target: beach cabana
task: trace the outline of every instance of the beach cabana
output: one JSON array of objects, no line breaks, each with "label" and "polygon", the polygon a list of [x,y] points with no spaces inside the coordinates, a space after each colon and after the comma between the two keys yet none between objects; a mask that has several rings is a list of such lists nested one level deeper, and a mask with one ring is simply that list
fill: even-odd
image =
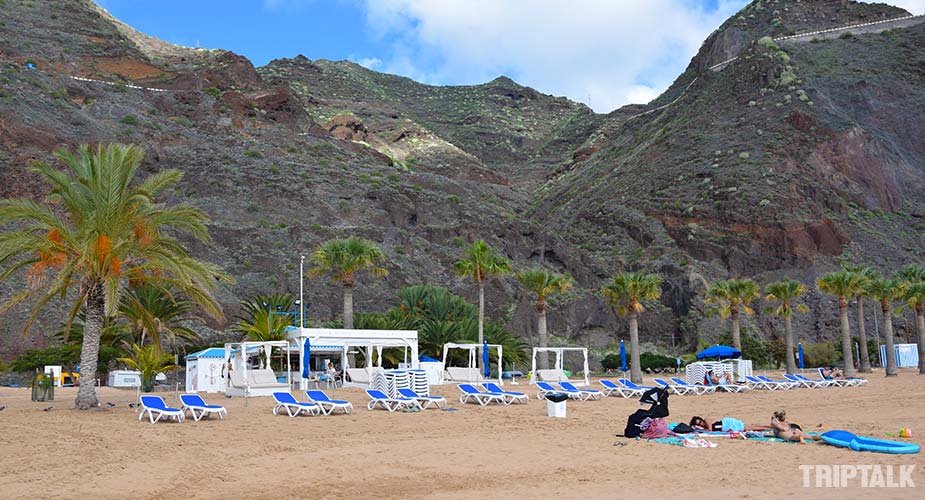
[{"label": "beach cabana", "polygon": [[[350,386],[368,387],[374,373],[382,370],[382,350],[396,348],[404,350],[403,366],[413,369],[419,369],[418,352],[418,338],[417,331],[304,328],[289,327],[286,331],[291,350],[301,353],[305,351],[305,342],[309,343],[310,352],[315,353],[315,346],[327,346],[333,349],[339,349],[341,355],[342,379],[343,385]],[[358,352],[363,354],[365,361],[365,367],[350,366],[348,355],[352,352]],[[299,373],[305,373],[306,364],[311,361],[300,356]],[[303,390],[308,388],[308,380],[304,377],[300,377],[300,386]],[[377,362],[373,364],[374,357],[378,357]]]},{"label": "beach cabana", "polygon": [[[533,347],[531,370],[529,380],[529,384],[534,384],[538,381],[549,382],[560,382],[564,381],[576,383],[579,386],[585,386],[590,385],[588,352],[587,348],[577,347]],[[563,368],[564,357],[567,352],[580,352],[583,357],[583,381],[570,381]],[[551,352],[555,354],[554,368],[538,370],[536,367],[537,354],[543,352]]]},{"label": "beach cabana", "polygon": [[[246,397],[261,396],[271,396],[274,392],[283,390],[288,391],[291,386],[291,365],[289,355],[289,341],[266,341],[264,342],[251,342],[229,343],[225,344],[223,362],[226,367],[230,360],[232,368],[229,381],[225,389],[225,394],[229,396],[242,396]],[[286,382],[280,382],[271,367],[272,352],[274,348],[286,353]]]},{"label": "beach cabana", "polygon": [[[502,384],[502,361],[503,349],[501,345],[495,344],[488,344],[468,343],[464,344],[448,343],[444,345],[443,362],[447,381],[456,382],[481,382],[489,379],[478,369],[478,362],[479,350],[487,347],[488,351],[495,349],[498,354],[498,383]],[[451,349],[467,350],[468,358],[467,367],[455,367],[449,366],[448,354]]]},{"label": "beach cabana", "polygon": [[186,393],[201,392],[214,393],[224,391],[226,384],[223,368],[226,359],[224,348],[213,347],[190,354],[185,357],[186,363]]}]

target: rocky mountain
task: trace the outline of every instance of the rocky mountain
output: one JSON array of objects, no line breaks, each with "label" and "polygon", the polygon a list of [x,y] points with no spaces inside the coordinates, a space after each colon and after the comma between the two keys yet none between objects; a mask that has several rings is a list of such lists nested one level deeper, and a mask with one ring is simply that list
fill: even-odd
[{"label": "rocky mountain", "polygon": [[[773,38],[907,16],[896,7],[839,0],[755,0],[716,30],[669,90],[648,105],[630,105],[603,116],[565,98],[549,96],[502,77],[481,85],[438,87],[368,70],[351,62],[312,61],[302,56],[256,68],[245,58],[227,51],[178,47],[141,34],[87,0],[0,0],[0,196],[42,196],[44,187],[24,169],[31,160],[49,161],[52,148],[86,142],[130,141],[146,148],[145,172],[180,167],[187,175],[171,198],[193,202],[210,213],[214,246],[193,248],[196,254],[224,266],[238,281],[219,296],[231,318],[238,300],[259,292],[298,291],[298,258],[328,238],[358,235],[381,243],[389,258],[389,279],[361,278],[355,300],[358,310],[384,310],[401,286],[428,281],[473,297],[469,284],[447,272],[467,242],[480,237],[504,251],[518,267],[541,263],[573,274],[581,287],[574,300],[551,311],[550,329],[566,342],[605,346],[626,328],[593,293],[610,274],[626,269],[651,268],[667,278],[662,302],[651,307],[641,325],[643,339],[669,346],[714,338],[722,328],[716,318],[705,317],[701,295],[710,279],[752,275],[761,282],[786,276],[809,282],[842,258],[890,268],[920,257],[925,226],[925,148],[921,141],[925,103],[925,26],[913,21],[873,26],[836,37]],[[530,302],[510,278],[493,281],[488,293],[490,313],[524,336],[534,335]],[[0,318],[0,357],[8,358],[27,345],[44,345],[61,315],[51,308],[43,321],[46,335],[22,339],[17,311]],[[317,322],[338,316],[340,291],[322,279],[306,282],[310,317]],[[808,337],[835,338],[831,302],[815,293],[808,298],[813,309],[798,326]],[[772,336],[780,327],[760,313],[749,327]],[[0,285],[3,296],[18,284]]]}]

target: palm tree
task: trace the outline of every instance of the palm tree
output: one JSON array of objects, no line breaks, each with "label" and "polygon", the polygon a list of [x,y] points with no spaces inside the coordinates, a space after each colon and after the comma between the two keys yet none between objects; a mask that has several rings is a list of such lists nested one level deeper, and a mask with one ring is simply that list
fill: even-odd
[{"label": "palm tree", "polygon": [[662,278],[657,275],[640,271],[622,273],[614,277],[602,288],[602,292],[608,303],[620,317],[628,317],[630,337],[631,363],[631,380],[635,383],[642,383],[642,377],[640,361],[638,329],[638,317],[645,309],[643,302],[657,300],[661,295]]},{"label": "palm tree", "polygon": [[794,358],[794,340],[792,331],[791,318],[794,309],[804,312],[809,309],[803,304],[792,305],[793,303],[807,292],[806,286],[794,280],[785,280],[768,284],[765,288],[766,300],[781,303],[773,312],[776,316],[783,317],[785,330],[786,370],[788,374],[796,373],[796,364]]},{"label": "palm tree", "polygon": [[892,322],[892,316],[893,302],[905,299],[907,285],[903,280],[895,278],[876,277],[872,278],[867,288],[867,292],[869,296],[880,302],[883,315],[884,336],[886,347],[886,376],[897,376],[898,372],[895,355]]},{"label": "palm tree", "polygon": [[848,298],[862,294],[868,279],[857,273],[846,271],[837,271],[824,274],[817,282],[817,287],[823,292],[836,296],[838,301],[841,325],[842,347],[844,363],[844,375],[852,376],[856,374],[851,347],[850,328],[848,320]]},{"label": "palm tree", "polygon": [[[466,249],[464,258],[454,263],[453,270],[458,277],[471,278],[478,287],[479,295],[478,326],[478,343],[482,344],[484,340],[484,289],[486,281],[492,276],[510,274],[511,270],[509,261],[503,256],[498,254],[482,240],[476,240]],[[482,368],[481,353],[478,357],[479,368]]]},{"label": "palm tree", "polygon": [[[565,294],[573,285],[570,276],[558,274],[541,268],[536,268],[522,271],[515,276],[525,289],[536,296],[535,308],[537,312],[538,345],[542,348],[548,347],[547,322],[547,297],[557,294]],[[538,358],[537,369],[548,369],[548,358],[545,352]]]},{"label": "palm tree", "polygon": [[81,353],[81,379],[88,383],[80,384],[75,405],[84,410],[98,405],[93,383],[96,378],[101,334],[105,316],[117,308],[123,277],[171,287],[187,296],[215,318],[222,318],[222,310],[213,295],[218,281],[231,279],[216,266],[195,260],[173,234],[185,233],[208,243],[207,216],[200,210],[185,203],[168,207],[155,199],[182,179],[182,172],[167,169],[138,182],[133,182],[143,157],[142,149],[129,145],[113,144],[96,146],[81,145],[76,153],[60,149],[53,154],[66,167],[63,171],[42,163],[29,168],[52,188],[45,204],[25,199],[0,200],[0,225],[16,223],[16,228],[0,235],[0,265],[10,264],[0,275],[0,282],[25,268],[29,287],[7,299],[0,309],[0,314],[24,302],[30,303],[31,313],[23,325],[26,334],[44,306],[56,297],[66,297],[68,291],[76,288],[67,321],[68,326],[82,306],[87,310]]},{"label": "palm tree", "polygon": [[925,266],[912,264],[902,269],[898,274],[906,283],[906,300],[909,307],[915,311],[916,317],[916,327],[918,335],[919,367],[919,371],[920,375],[925,375]]},{"label": "palm tree", "polygon": [[131,347],[132,353],[131,357],[121,357],[117,359],[141,373],[142,383],[142,390],[149,393],[153,388],[155,377],[160,373],[164,371],[176,368],[173,364],[173,356],[165,354],[155,345],[140,346],[132,343]]},{"label": "palm tree", "polygon": [[749,304],[754,300],[760,297],[760,287],[752,279],[730,279],[714,283],[709,287],[705,300],[709,303],[718,304],[721,317],[731,317],[732,329],[733,347],[741,351],[740,321],[739,316],[741,312],[750,316],[753,312]]},{"label": "palm tree", "polygon": [[333,283],[340,283],[344,286],[343,303],[343,320],[345,329],[353,329],[353,289],[357,274],[362,271],[367,270],[374,276],[381,277],[388,275],[386,268],[376,266],[386,260],[384,253],[374,242],[360,238],[352,237],[345,239],[336,239],[328,241],[315,249],[311,256],[310,261],[316,266],[308,271],[311,276],[330,274]]},{"label": "palm tree", "polygon": [[246,340],[255,341],[266,341],[285,340],[286,336],[285,328],[292,325],[292,320],[287,314],[277,314],[281,311],[291,311],[293,304],[293,296],[286,294],[273,294],[269,295],[258,295],[251,299],[240,301],[241,312],[236,316],[237,322],[234,328],[237,332],[243,334]]},{"label": "palm tree", "polygon": [[864,300],[866,296],[866,290],[871,278],[875,277],[875,272],[870,268],[865,266],[847,265],[843,265],[844,270],[857,274],[861,278],[863,282],[856,297],[858,309],[857,312],[858,334],[859,342],[862,347],[860,350],[860,373],[871,373],[871,364],[867,344],[866,329],[864,307]]},{"label": "palm tree", "polygon": [[121,297],[119,308],[120,319],[126,321],[138,344],[144,347],[146,339],[162,353],[162,342],[165,340],[172,345],[176,345],[177,338],[186,342],[195,342],[199,340],[199,335],[183,323],[199,319],[190,316],[195,304],[184,298],[153,284],[141,284],[134,287],[129,287]]}]

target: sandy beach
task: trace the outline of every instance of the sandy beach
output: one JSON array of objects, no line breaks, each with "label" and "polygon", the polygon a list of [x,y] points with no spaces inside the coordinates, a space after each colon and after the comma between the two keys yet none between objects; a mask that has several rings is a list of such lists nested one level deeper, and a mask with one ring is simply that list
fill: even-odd
[{"label": "sandy beach", "polygon": [[[272,398],[228,399],[219,394],[205,395],[206,400],[227,406],[228,419],[152,425],[129,407],[135,391],[103,388],[104,410],[82,412],[72,409],[75,388],[58,389],[53,403],[30,403],[28,388],[0,388],[0,465],[0,496],[6,499],[66,497],[120,498],[366,498],[617,498],[631,495],[696,498],[776,498],[807,494],[815,498],[920,498],[925,479],[921,455],[892,455],[854,452],[821,444],[796,444],[715,439],[719,446],[713,449],[692,449],[646,441],[615,438],[639,403],[634,399],[610,398],[594,402],[568,402],[568,419],[547,418],[545,401],[538,401],[529,385],[508,386],[532,394],[528,405],[478,407],[458,404],[455,386],[434,387],[434,393],[446,395],[455,411],[408,413],[366,410],[366,396],[358,389],[336,389],[332,395],[353,402],[357,411],[350,415],[293,418],[271,415]],[[780,391],[670,397],[670,421],[687,420],[694,414],[713,419],[731,416],[752,424],[767,424],[772,411],[784,407],[790,419],[808,430],[840,428],[881,439],[905,426],[914,429],[913,442],[924,444],[925,378],[903,369],[899,378],[887,379],[875,371],[866,387]],[[805,488],[799,464],[918,464],[913,473],[914,489]],[[161,394],[172,404],[173,391]]]}]

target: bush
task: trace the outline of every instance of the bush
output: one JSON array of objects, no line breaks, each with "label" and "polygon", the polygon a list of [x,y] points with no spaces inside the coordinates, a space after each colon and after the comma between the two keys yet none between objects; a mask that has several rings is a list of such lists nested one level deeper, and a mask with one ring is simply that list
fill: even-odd
[{"label": "bush", "polygon": [[123,124],[134,126],[137,126],[139,122],[136,116],[130,114],[125,116],[119,121]]},{"label": "bush", "polygon": [[779,48],[772,38],[769,36],[764,36],[757,41],[758,45],[766,49],[775,51],[779,50]]},{"label": "bush", "polygon": [[[70,372],[80,361],[81,346],[77,344],[65,344],[63,345],[40,349],[27,350],[11,363],[10,368],[16,372],[30,372],[36,369],[42,369],[47,365],[60,365]],[[102,373],[108,372],[108,364],[122,353],[112,346],[100,346],[98,371]]]},{"label": "bush", "polygon": [[259,159],[263,158],[263,154],[256,150],[249,150],[251,149],[244,151],[244,155],[251,158]]},{"label": "bush", "polygon": [[187,127],[192,127],[193,123],[187,118],[182,116],[178,117],[177,116],[174,120],[176,124]]},{"label": "bush", "polygon": [[221,95],[223,93],[219,89],[213,86],[206,89],[205,92],[208,95],[212,97],[217,97]]},{"label": "bush", "polygon": [[675,358],[673,358],[649,352],[644,352],[640,354],[640,365],[643,372],[650,372],[659,373],[663,371],[674,370],[677,366],[677,362]]},{"label": "bush", "polygon": [[833,343],[829,342],[804,344],[804,358],[806,367],[817,367],[838,362],[841,358],[841,353],[840,348]]},{"label": "bush", "polygon": [[840,39],[850,39],[854,37],[854,35],[849,31],[850,32],[846,32],[839,36]]},{"label": "bush", "polygon": [[603,357],[601,361],[601,365],[604,370],[621,370],[621,363],[620,358],[618,353],[610,353]]}]

